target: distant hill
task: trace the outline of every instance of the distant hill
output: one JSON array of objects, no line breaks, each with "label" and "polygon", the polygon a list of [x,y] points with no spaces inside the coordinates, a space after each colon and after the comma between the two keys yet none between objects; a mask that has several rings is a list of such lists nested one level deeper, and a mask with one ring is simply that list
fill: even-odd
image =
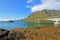
[{"label": "distant hill", "polygon": [[45,18],[56,17],[60,17],[60,10],[50,10],[46,9],[44,10],[35,12],[31,14],[26,18],[21,21],[28,22],[33,22],[38,19]]}]

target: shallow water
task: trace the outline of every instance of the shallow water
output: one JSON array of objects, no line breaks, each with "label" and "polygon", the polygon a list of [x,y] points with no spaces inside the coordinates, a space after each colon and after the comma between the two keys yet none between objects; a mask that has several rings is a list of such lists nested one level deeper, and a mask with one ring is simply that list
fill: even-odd
[{"label": "shallow water", "polygon": [[39,24],[37,23],[33,23],[21,22],[16,21],[12,22],[5,22],[1,21],[0,24],[0,28],[6,29],[11,30],[9,29],[20,28],[32,28],[40,26],[52,26],[54,25],[50,23],[48,24],[49,23],[45,23],[43,24],[44,23]]},{"label": "shallow water", "polygon": [[15,22],[0,22],[0,28],[6,29],[10,30],[8,29],[20,28],[27,28],[27,23],[22,22],[18,22],[14,21]]}]

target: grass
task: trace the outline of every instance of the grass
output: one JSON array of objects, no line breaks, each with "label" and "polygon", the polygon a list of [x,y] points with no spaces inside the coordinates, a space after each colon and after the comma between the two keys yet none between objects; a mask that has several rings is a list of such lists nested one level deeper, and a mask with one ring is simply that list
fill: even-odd
[{"label": "grass", "polygon": [[[56,17],[60,17],[60,10],[47,10],[47,11],[43,10],[41,11],[35,12],[31,14],[26,18],[21,21],[28,22],[33,22],[38,20],[36,19],[41,19],[44,18],[42,19],[47,18],[51,18]],[[48,11],[49,13],[46,12]]]}]

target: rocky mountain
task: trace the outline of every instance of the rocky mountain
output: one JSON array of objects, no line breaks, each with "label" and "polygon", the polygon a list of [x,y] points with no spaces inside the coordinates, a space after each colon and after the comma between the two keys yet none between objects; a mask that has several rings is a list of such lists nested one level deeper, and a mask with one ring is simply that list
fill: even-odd
[{"label": "rocky mountain", "polygon": [[50,10],[46,9],[44,10],[35,12],[30,15],[26,18],[21,21],[28,22],[33,22],[38,19],[45,18],[56,17],[60,17],[60,10]]}]

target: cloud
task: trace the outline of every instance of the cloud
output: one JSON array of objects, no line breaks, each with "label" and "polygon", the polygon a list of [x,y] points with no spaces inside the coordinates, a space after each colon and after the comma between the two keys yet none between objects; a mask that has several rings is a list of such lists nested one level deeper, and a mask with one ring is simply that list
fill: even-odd
[{"label": "cloud", "polygon": [[28,6],[27,4],[26,8],[32,8],[32,6]]},{"label": "cloud", "polygon": [[60,8],[60,1],[58,0],[41,0],[42,2],[42,4],[38,4],[32,7],[31,6],[31,10],[32,12],[39,11],[46,9],[55,10],[59,10]]},{"label": "cloud", "polygon": [[32,1],[33,0],[27,0],[27,2],[29,5]]}]

